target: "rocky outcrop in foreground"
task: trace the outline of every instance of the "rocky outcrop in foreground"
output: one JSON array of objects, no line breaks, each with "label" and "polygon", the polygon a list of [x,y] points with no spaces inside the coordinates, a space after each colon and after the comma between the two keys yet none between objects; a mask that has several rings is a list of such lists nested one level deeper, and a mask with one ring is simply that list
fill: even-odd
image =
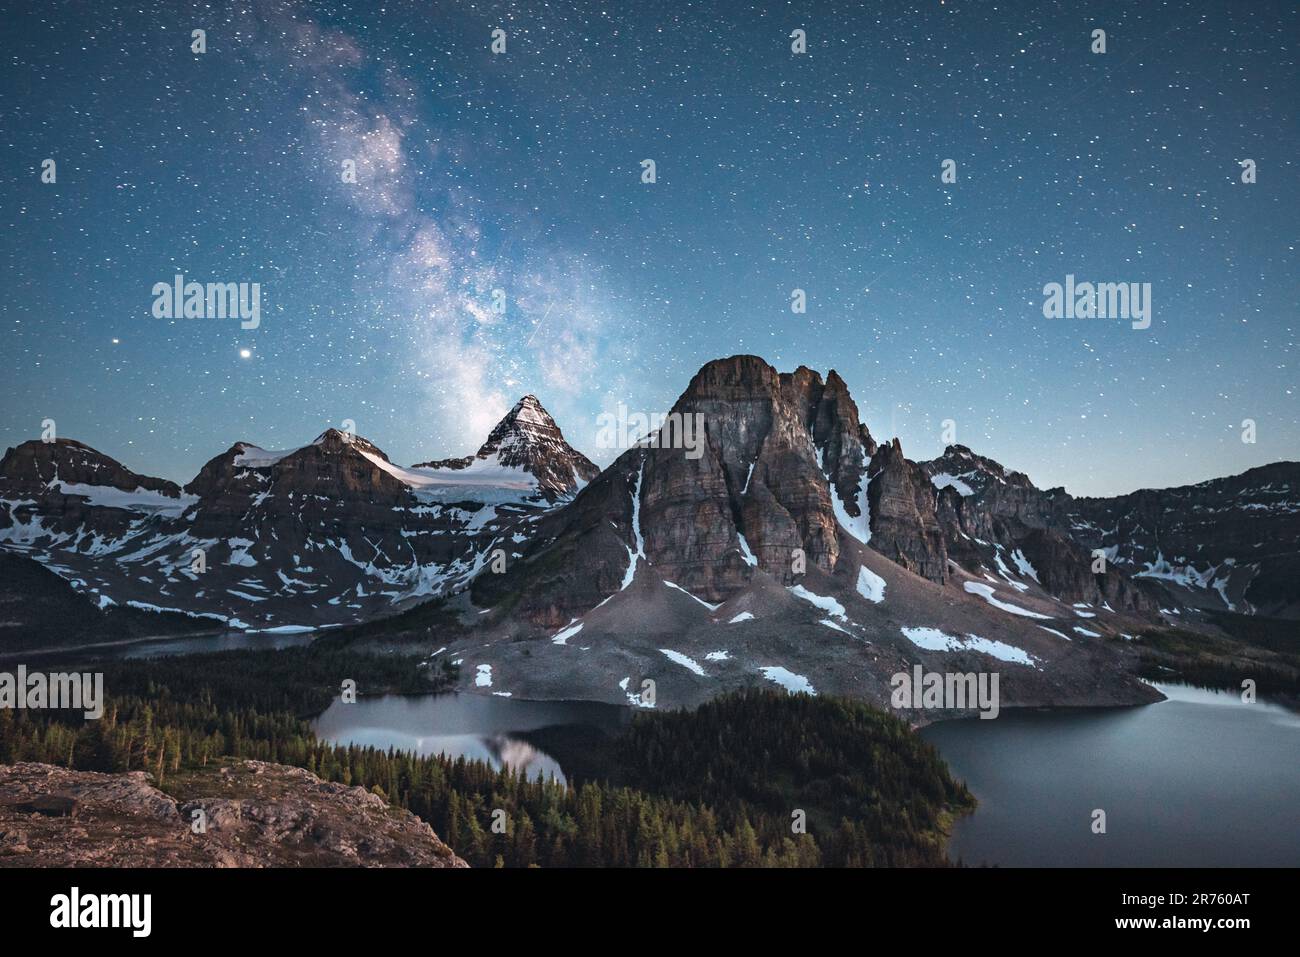
[{"label": "rocky outcrop in foreground", "polygon": [[[69,770],[35,762],[0,767],[0,867],[293,867],[298,866],[467,867],[427,824],[362,788],[324,782],[306,770],[258,761],[245,761],[173,777],[176,798],[154,787],[144,772],[109,774]],[[206,815],[206,833],[192,832],[198,810]]]}]

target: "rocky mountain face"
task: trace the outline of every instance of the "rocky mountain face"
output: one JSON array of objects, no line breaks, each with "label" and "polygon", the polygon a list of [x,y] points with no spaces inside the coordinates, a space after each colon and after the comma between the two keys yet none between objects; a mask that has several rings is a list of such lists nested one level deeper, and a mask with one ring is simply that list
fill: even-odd
[{"label": "rocky mountain face", "polygon": [[[1102,608],[1106,592],[1084,589],[1088,554],[1069,541],[1013,521],[1014,509],[984,517],[952,488],[938,488],[926,467],[906,458],[898,441],[878,445],[864,425],[841,377],[802,368],[782,374],[754,356],[737,356],[703,366],[667,417],[698,417],[704,440],[694,451],[678,446],[668,428],[624,453],[563,508],[547,514],[504,573],[476,576],[466,609],[478,627],[447,650],[464,664],[475,688],[528,697],[589,697],[649,706],[636,689],[653,681],[659,706],[688,705],[733,687],[767,679],[793,689],[819,690],[888,702],[890,676],[914,666],[1002,670],[1004,702],[1143,701],[1151,694],[1126,675],[1122,637],[1143,625],[1127,604]],[[1067,598],[1051,593],[1024,553],[1026,547],[1053,569],[1051,581],[1073,591]],[[978,521],[997,527],[1002,540],[969,541]],[[1018,479],[1006,485],[1029,494],[1032,485]]]},{"label": "rocky mountain face", "polygon": [[936,488],[952,487],[961,495],[983,494],[991,485],[1003,485],[1015,488],[1032,488],[1032,483],[1024,473],[1008,470],[994,460],[978,455],[965,446],[955,444],[948,446],[939,458],[921,463]]},{"label": "rocky mountain face", "polygon": [[873,464],[869,498],[871,508],[872,546],[902,566],[932,581],[942,583],[948,580],[948,545],[938,518],[935,491],[923,469],[903,455],[900,443],[896,439],[881,448]]},{"label": "rocky mountain face", "polygon": [[[243,762],[184,774],[170,796],[155,787],[146,773],[100,774],[28,762],[0,767],[0,866],[85,867],[468,867],[424,822],[363,788],[325,782],[302,769],[256,761]],[[198,834],[191,828],[198,811],[206,818],[206,830]]]},{"label": "rocky mountain face", "polygon": [[535,478],[538,491],[549,503],[572,495],[601,471],[590,460],[569,445],[556,422],[532,394],[523,397],[493,430],[475,455],[426,463],[413,467],[417,469],[453,470],[471,473],[477,469],[521,469]]},{"label": "rocky mountain face", "polygon": [[522,558],[504,576],[479,576],[474,597],[490,604],[507,597],[514,612],[538,624],[557,625],[630,585],[639,562],[708,602],[725,601],[746,587],[757,569],[784,583],[794,583],[800,562],[832,573],[839,561],[838,512],[864,543],[869,538],[865,472],[875,446],[837,374],[825,380],[806,367],[781,375],[756,356],[741,356],[708,364],[695,376],[668,416],[699,417],[706,438],[698,458],[674,443],[667,427],[651,442],[626,451],[566,508],[542,519]]},{"label": "rocky mountain face", "polygon": [[[9,452],[0,468],[0,544],[45,565],[104,607],[174,608],[227,626],[284,629],[363,621],[439,597],[450,635],[430,635],[458,665],[472,691],[535,697],[591,698],[646,706],[639,682],[653,680],[668,703],[689,704],[759,680],[887,702],[890,676],[919,664],[938,671],[1001,669],[1007,704],[1124,703],[1151,697],[1128,675],[1126,641],[1147,627],[1195,617],[1189,593],[1272,614],[1295,614],[1296,465],[1285,463],[1196,487],[1107,499],[1074,499],[958,445],[928,463],[909,460],[899,442],[874,440],[840,376],[801,368],[782,374],[756,356],[736,356],[707,363],[687,385],[661,428],[597,473],[531,395],[518,402],[475,455],[401,468],[366,438],[330,430],[302,448],[273,452],[240,442],[212,460],[183,489],[137,476],[85,446],[29,443]],[[1106,549],[1105,569],[1095,573],[1093,549]],[[111,485],[74,480],[111,475]]]},{"label": "rocky mountain face", "polygon": [[122,605],[100,606],[58,573],[21,553],[0,550],[0,662],[7,658],[21,658],[25,650],[95,644],[118,644],[152,637],[200,633],[206,630],[203,621],[183,614],[148,612]]},{"label": "rocky mountain face", "polygon": [[1275,617],[1300,618],[1300,467],[1300,462],[1278,462],[1233,476],[1171,489],[1142,490],[1118,497],[1071,499],[1065,507],[1073,536],[1089,548],[1105,548],[1111,560],[1140,580],[1161,583],[1179,603]]},{"label": "rocky mountain face", "polygon": [[[1074,498],[1060,488],[1040,490],[1022,473],[1009,471],[996,462],[954,444],[941,457],[921,464],[940,491],[940,511],[951,549],[965,564],[980,557],[978,543],[991,542],[1007,551],[1018,550],[1036,567],[1047,590],[1061,597],[1150,613],[1164,607],[1188,606],[1291,618],[1300,616],[1300,463],[1279,462],[1229,477],[1172,489],[1146,489],[1115,497]],[[1107,567],[1118,568],[1119,574],[1091,574],[1092,554],[1104,549]],[[964,535],[969,544],[964,548],[953,543]]]},{"label": "rocky mountain face", "polygon": [[142,475],[131,471],[111,458],[77,441],[60,437],[48,443],[33,441],[8,450],[0,463],[0,472],[9,484],[41,493],[47,493],[61,486],[74,488],[80,486],[115,490],[128,493],[141,489],[174,499],[179,499],[180,489],[175,483]]},{"label": "rocky mountain face", "polygon": [[[131,528],[132,513],[177,514],[191,502],[175,483],[135,473],[111,458],[75,440],[59,439],[51,442],[31,441],[7,450],[0,462],[0,497],[7,503],[0,506],[6,512],[18,507],[43,516],[42,532],[65,539],[92,531],[103,538],[125,535]],[[0,534],[0,540],[23,544],[27,530],[15,529],[7,535]],[[0,529],[8,524],[0,516]]]},{"label": "rocky mountain face", "polygon": [[1136,611],[1151,611],[1157,604],[1123,573],[1093,575],[1090,550],[1069,536],[1068,499],[1062,490],[1038,491],[1026,477],[956,445],[935,461],[918,463],[906,458],[897,439],[879,446],[864,425],[842,379],[832,371],[825,379],[806,367],[782,375],[755,356],[739,356],[706,364],[673,407],[672,414],[700,416],[706,438],[702,455],[693,459],[665,441],[628,451],[571,506],[545,519],[511,574],[477,579],[474,597],[490,604],[509,594],[513,611],[541,625],[558,626],[627,585],[628,565],[642,560],[666,579],[711,603],[726,601],[748,586],[756,570],[793,585],[797,552],[809,564],[833,575],[839,567],[843,534],[931,582],[947,584],[954,566],[1020,587],[1009,566],[1033,567],[1032,580],[1058,598]]},{"label": "rocky mountain face", "polygon": [[1122,568],[1094,574],[1091,548],[1074,537],[1069,516],[1070,497],[1061,489],[1040,490],[1022,473],[1008,470],[993,460],[976,455],[964,446],[952,445],[939,458],[919,464],[938,493],[937,512],[952,559],[969,570],[992,574],[1010,581],[1010,566],[1033,568],[1033,579],[1051,594],[1065,600],[1137,612],[1153,612],[1158,606],[1158,595],[1134,582]]},{"label": "rocky mountain face", "polygon": [[104,607],[129,604],[139,609],[175,610],[210,621],[213,627],[293,629],[372,618],[463,586],[498,549],[505,554],[526,537],[529,524],[569,496],[597,470],[568,444],[549,415],[531,395],[520,402],[497,426],[477,457],[407,469],[394,465],[383,451],[363,437],[330,429],[300,448],[274,452],[240,441],[207,463],[186,487],[135,474],[110,458],[74,441],[28,442],[8,452],[0,465],[0,545],[42,562]]}]

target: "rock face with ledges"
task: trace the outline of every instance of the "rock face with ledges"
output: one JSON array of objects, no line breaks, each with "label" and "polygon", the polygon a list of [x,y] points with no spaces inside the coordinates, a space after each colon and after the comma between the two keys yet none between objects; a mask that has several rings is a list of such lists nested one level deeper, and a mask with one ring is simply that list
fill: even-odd
[{"label": "rock face with ledges", "polygon": [[858,497],[865,483],[864,473],[867,463],[876,452],[877,444],[864,424],[860,424],[858,410],[842,378],[833,369],[828,373],[824,388],[820,388],[820,377],[802,367],[791,378],[805,378],[810,398],[815,402],[810,416],[805,411],[805,421],[810,421],[814,444],[822,454],[823,471],[836,488],[839,498],[851,516],[857,517],[859,513]]},{"label": "rock face with ledges", "polygon": [[22,546],[42,538],[87,547],[128,534],[141,516],[178,514],[194,501],[173,482],[135,473],[108,456],[72,439],[61,439],[48,443],[35,439],[9,449],[0,460],[0,541]]},{"label": "rock face with ledges", "polygon": [[634,561],[710,602],[721,601],[745,586],[751,572],[740,543],[742,534],[762,568],[788,568],[795,548],[804,548],[808,561],[830,569],[837,553],[830,500],[818,469],[809,426],[818,406],[811,393],[821,391],[820,377],[804,369],[786,381],[757,356],[739,356],[706,364],[696,375],[669,414],[703,423],[695,449],[667,447],[671,433],[661,432],[655,441],[626,451],[562,511],[543,520],[522,558],[505,576],[482,576],[472,590],[476,603],[497,606],[507,600],[512,610],[540,625],[561,625],[622,588]]},{"label": "rock face with ledges", "polygon": [[1024,473],[1006,469],[999,463],[991,459],[977,454],[964,445],[954,444],[948,446],[940,457],[920,464],[935,481],[936,488],[950,485],[979,494],[985,492],[991,485],[1004,485],[1016,488],[1032,488],[1032,483]]},{"label": "rock face with ledges", "polygon": [[[1039,489],[1023,474],[954,444],[938,458],[920,464],[939,489],[938,513],[951,556],[968,569],[989,561],[989,546],[1009,553],[1017,549],[1036,567],[1042,586],[1063,599],[1151,614],[1163,605],[1181,605],[1285,617],[1300,617],[1300,462],[1281,462],[1195,485],[1161,490],[1146,489],[1114,497],[1073,498],[1063,488]],[[1093,574],[1094,550],[1105,550],[1105,573]]]},{"label": "rock face with ledges", "polygon": [[1080,602],[1127,612],[1150,613],[1158,607],[1157,599],[1121,569],[1111,568],[1102,573],[1093,573],[1093,557],[1090,551],[1059,532],[1042,528],[1031,528],[1017,539],[1017,546],[1037,573],[1037,580],[1047,592],[1070,602]]},{"label": "rock face with ledges", "polygon": [[1232,476],[1170,489],[1142,490],[1116,497],[1070,499],[1066,506],[1073,535],[1088,548],[1107,548],[1115,562],[1135,576],[1173,588],[1181,601],[1211,607],[1286,618],[1300,618],[1300,462],[1277,462]]},{"label": "rock face with ledges", "polygon": [[756,356],[739,356],[705,365],[673,407],[674,414],[700,416],[705,438],[703,456],[691,460],[684,449],[649,449],[646,453],[641,520],[647,558],[660,574],[712,602],[724,600],[748,581],[750,566],[744,560],[738,536],[743,535],[761,567],[787,575],[794,549],[803,549],[808,563],[830,570],[836,562],[835,520],[824,478],[819,471],[810,428],[822,386],[820,376],[804,368],[785,378]]},{"label": "rock face with ledges", "polygon": [[[938,582],[945,579],[944,559],[928,483],[916,478],[896,447],[897,468],[888,469],[875,493],[884,503],[882,515],[867,515],[867,478],[880,472],[871,458],[878,450],[842,380],[833,370],[825,379],[807,367],[782,375],[758,357],[741,355],[711,362],[698,371],[669,414],[701,417],[703,441],[698,455],[686,448],[669,448],[663,438],[626,452],[567,507],[542,521],[522,560],[503,576],[481,576],[472,588],[475,603],[500,609],[504,605],[534,623],[559,627],[622,589],[633,554],[659,577],[710,603],[724,602],[747,587],[756,569],[787,585],[798,581],[797,563],[833,574],[841,564],[842,534],[852,534],[865,544],[881,526],[886,547]],[[903,521],[915,521],[924,511],[926,526],[912,541],[902,530]],[[908,501],[908,513],[895,519],[893,510],[901,495]],[[906,475],[906,489],[895,489],[898,470]]]},{"label": "rock face with ledges", "polygon": [[267,492],[277,496],[323,497],[352,504],[390,508],[414,503],[410,488],[373,461],[375,457],[388,464],[388,455],[364,438],[329,429],[310,444],[287,453],[267,465],[250,443],[240,442],[204,466],[197,477],[185,487],[185,492],[203,497],[205,509],[218,509],[223,495],[231,494],[240,506],[247,496]]},{"label": "rock face with ledges", "polygon": [[1000,574],[1018,564],[1016,556],[1033,568],[1035,579],[1047,592],[1070,603],[1108,605],[1117,610],[1147,612],[1154,610],[1159,602],[1121,569],[1112,568],[1101,574],[1094,573],[1092,551],[1072,535],[1069,514],[1071,498],[1063,489],[1038,490],[1024,473],[1008,470],[994,460],[974,454],[964,446],[952,445],[939,458],[918,464],[938,490],[937,514],[950,557],[969,571],[992,571]]},{"label": "rock face with ledges", "polygon": [[[247,443],[239,443],[205,465],[186,491],[200,497],[190,517],[188,533],[195,538],[226,543],[236,540],[251,542],[245,551],[253,563],[271,564],[290,572],[297,565],[311,565],[322,546],[345,547],[349,556],[383,567],[408,563],[416,546],[425,546],[425,552],[415,551],[416,559],[433,562],[436,544],[418,534],[411,545],[402,532],[417,530],[406,518],[419,503],[409,487],[374,461],[389,462],[385,454],[366,439],[329,429],[310,444],[270,461]],[[319,559],[332,562],[330,554]]]},{"label": "rock face with ledges", "polygon": [[869,490],[872,524],[872,546],[902,566],[932,581],[942,583],[947,580],[947,550],[936,512],[936,492],[925,471],[904,456],[899,441],[895,440],[879,449],[872,462],[872,474]]}]

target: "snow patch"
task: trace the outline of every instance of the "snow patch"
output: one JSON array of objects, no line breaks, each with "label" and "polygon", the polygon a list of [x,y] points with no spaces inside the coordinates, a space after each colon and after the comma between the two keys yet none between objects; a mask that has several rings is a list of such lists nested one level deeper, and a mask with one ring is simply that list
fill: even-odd
[{"label": "snow patch", "polygon": [[247,550],[255,543],[250,539],[235,537],[229,540],[230,554],[226,564],[248,567],[254,567],[257,563],[255,559],[249,555]]},{"label": "snow patch", "polygon": [[973,634],[962,636],[952,636],[932,627],[902,627],[902,632],[913,644],[925,650],[945,652],[960,651],[975,651],[1001,660],[1033,667],[1037,667],[1035,658],[1023,650],[999,641],[989,640]]},{"label": "snow patch", "polygon": [[670,581],[664,581],[664,584],[669,587],[681,592],[691,598],[711,611],[716,611],[721,605],[721,603],[713,604],[706,602],[675,583]]},{"label": "snow patch", "polygon": [[737,536],[739,543],[739,548],[743,559],[748,566],[755,567],[758,565],[758,560],[750,548],[744,536],[738,532]]},{"label": "snow patch", "polygon": [[241,467],[254,468],[269,468],[288,456],[300,450],[296,448],[292,449],[275,451],[263,449],[254,445],[240,443],[240,452],[233,459],[233,465]]},{"label": "snow patch", "polygon": [[932,483],[936,489],[942,489],[946,487],[951,487],[964,497],[970,496],[974,494],[973,489],[966,483],[959,478],[948,473],[939,473],[931,477]]},{"label": "snow patch", "polygon": [[557,645],[565,645],[568,638],[580,632],[584,624],[576,619],[572,619],[568,626],[563,629],[552,637],[552,642]]},{"label": "snow patch", "polygon": [[704,670],[695,660],[681,653],[671,649],[662,649],[661,647],[660,652],[674,662],[684,667],[699,676],[708,677],[707,673]]},{"label": "snow patch", "polygon": [[53,489],[57,488],[62,494],[86,497],[90,506],[115,508],[132,511],[178,514],[199,500],[197,496],[183,494],[176,499],[162,493],[138,487],[132,491],[121,490],[114,487],[64,483],[56,479],[48,486]]},{"label": "snow patch", "polygon": [[1013,614],[1035,619],[1049,620],[1051,616],[1036,613],[1022,607],[1001,601],[994,596],[994,590],[989,586],[982,583],[969,581],[964,584],[965,591],[983,597],[987,602],[995,607]]},{"label": "snow patch", "polygon": [[1011,557],[1020,573],[1029,577],[1040,584],[1038,574],[1036,570],[1023,554],[1019,548],[1012,552]]},{"label": "snow patch", "polygon": [[801,585],[788,586],[788,590],[797,597],[812,604],[826,612],[833,617],[843,619],[847,618],[845,607],[832,597],[821,596],[811,592]]},{"label": "snow patch", "polygon": [[644,541],[639,523],[640,497],[644,468],[643,462],[637,476],[636,486],[632,494],[632,528],[636,550],[626,546],[629,557],[629,564],[619,590],[624,590],[633,582],[638,559],[645,560]]},{"label": "snow patch", "polygon": [[816,696],[816,691],[807,677],[792,672],[781,666],[765,666],[758,668],[765,678],[778,684],[790,693],[806,693],[812,696]]},{"label": "snow patch", "polygon": [[859,571],[856,587],[860,595],[872,602],[878,603],[883,602],[886,585],[885,580],[863,565]]}]

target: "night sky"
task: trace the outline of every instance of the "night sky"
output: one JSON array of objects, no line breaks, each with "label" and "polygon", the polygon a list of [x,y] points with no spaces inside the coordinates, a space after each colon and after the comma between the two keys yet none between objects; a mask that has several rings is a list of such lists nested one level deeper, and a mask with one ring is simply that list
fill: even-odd
[{"label": "night sky", "polygon": [[[594,444],[600,411],[665,411],[704,361],[754,352],[780,368],[838,369],[877,439],[897,434],[912,459],[939,454],[943,419],[955,420],[957,442],[1080,495],[1200,481],[1300,454],[1297,378],[1298,11],[1295,2],[794,4],[604,2],[119,5],[87,3],[5,4],[0,65],[0,329],[4,329],[0,448],[40,435],[42,418],[139,471],[184,481],[238,439],[275,449],[296,446],[347,420],[401,464],[472,452],[519,395],[535,392],[575,445],[603,465],[617,453]],[[261,327],[244,331],[234,319],[154,319],[152,286],[179,273],[199,282],[260,282]],[[1043,318],[1044,284],[1086,280],[1152,283],[1153,324]],[[1107,30],[1107,53],[1090,53],[1092,29]],[[807,30],[808,53],[792,54],[790,32]],[[794,288],[807,290],[807,314],[790,311]],[[190,52],[194,28],[207,30],[207,53]],[[1241,183],[1243,158],[1256,160],[1258,182]],[[57,183],[40,182],[44,159],[57,160]],[[657,183],[642,184],[641,160],[656,161]],[[946,158],[957,161],[957,183],[939,181]],[[1257,422],[1257,444],[1240,441],[1245,418]],[[490,52],[494,28],[506,30],[506,53]],[[356,160],[358,183],[342,182],[343,160]],[[506,291],[506,314],[492,312],[495,288]]]}]

